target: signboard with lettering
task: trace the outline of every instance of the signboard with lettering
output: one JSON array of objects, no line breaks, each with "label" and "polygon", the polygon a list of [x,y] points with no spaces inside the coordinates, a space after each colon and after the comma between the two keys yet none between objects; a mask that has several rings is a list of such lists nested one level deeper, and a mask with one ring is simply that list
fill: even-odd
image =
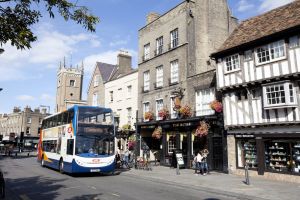
[{"label": "signboard with lettering", "polygon": [[184,167],[184,162],[183,158],[182,153],[176,153],[176,157],[177,163],[179,166],[180,167]]}]

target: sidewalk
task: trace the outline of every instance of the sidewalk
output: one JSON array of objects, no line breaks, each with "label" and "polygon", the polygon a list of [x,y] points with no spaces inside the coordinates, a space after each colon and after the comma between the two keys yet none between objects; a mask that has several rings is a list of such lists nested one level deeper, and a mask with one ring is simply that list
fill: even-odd
[{"label": "sidewalk", "polygon": [[245,178],[244,176],[239,176],[213,172],[205,176],[199,175],[194,174],[194,170],[188,169],[180,169],[180,175],[176,175],[176,169],[162,166],[155,166],[152,171],[148,171],[132,169],[132,170],[122,173],[122,175],[129,176],[134,176],[138,178],[143,178],[149,180],[163,182],[167,184],[171,184],[178,185],[184,187],[188,187],[211,192],[216,193],[220,193],[225,194],[229,196],[240,197],[243,199],[261,199],[284,200],[286,199],[291,200],[298,200],[300,195],[300,184],[289,183],[285,182],[273,181],[267,180],[263,178],[254,177],[250,177],[250,185],[244,184]]}]

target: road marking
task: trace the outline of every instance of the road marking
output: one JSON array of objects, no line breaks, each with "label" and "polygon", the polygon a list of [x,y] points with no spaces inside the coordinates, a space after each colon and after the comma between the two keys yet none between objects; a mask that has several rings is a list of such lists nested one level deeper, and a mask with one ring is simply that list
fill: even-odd
[{"label": "road marking", "polygon": [[110,194],[114,196],[120,197],[120,195],[113,193]]},{"label": "road marking", "polygon": [[23,194],[18,196],[21,198],[19,199],[24,200],[30,200],[30,199],[27,195]]}]

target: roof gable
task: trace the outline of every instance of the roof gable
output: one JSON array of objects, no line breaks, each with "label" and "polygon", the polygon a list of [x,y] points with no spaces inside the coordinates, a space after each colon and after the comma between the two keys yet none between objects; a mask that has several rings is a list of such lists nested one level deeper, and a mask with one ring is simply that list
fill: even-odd
[{"label": "roof gable", "polygon": [[97,66],[100,72],[103,82],[109,81],[108,80],[113,72],[117,66],[116,65],[106,64],[108,63],[97,62]]},{"label": "roof gable", "polygon": [[253,42],[262,38],[268,37],[268,36],[288,30],[292,28],[300,26],[300,1],[298,0],[286,5],[270,11],[266,13],[249,19],[242,22],[233,32],[223,44],[219,50],[215,53],[213,55],[233,49],[241,45],[245,45]]}]

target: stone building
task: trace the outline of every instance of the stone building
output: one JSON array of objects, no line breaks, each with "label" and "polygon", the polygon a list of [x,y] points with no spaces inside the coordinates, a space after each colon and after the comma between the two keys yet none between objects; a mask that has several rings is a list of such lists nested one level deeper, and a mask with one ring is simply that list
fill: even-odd
[{"label": "stone building", "polygon": [[64,61],[64,63],[61,67],[61,64],[57,73],[57,84],[56,105],[56,112],[60,112],[65,110],[73,105],[78,104],[84,105],[87,103],[84,101],[82,101],[82,89],[83,81],[84,69],[83,65],[80,67],[77,66],[76,68],[71,67],[67,68]]},{"label": "stone building", "polygon": [[257,16],[244,21],[234,31],[217,52],[212,55],[217,61],[217,89],[223,93],[224,117],[225,126],[227,130],[228,154],[228,165],[230,173],[239,174],[244,174],[244,166],[248,165],[250,169],[250,175],[255,176],[259,175],[270,178],[280,180],[300,182],[299,176],[300,172],[300,89],[299,85],[300,63],[300,1],[295,1],[289,4],[270,11],[262,15]]},{"label": "stone building", "polygon": [[[221,113],[217,115],[210,107],[210,103],[216,99],[215,86],[215,64],[208,56],[213,52],[224,42],[236,25],[237,21],[232,17],[226,0],[204,0],[190,1],[186,0],[162,15],[151,13],[147,16],[147,24],[139,30],[139,54],[138,63],[139,81],[138,104],[139,116],[138,131],[141,135],[142,148],[150,148],[150,159],[154,158],[153,152],[156,152],[156,158],[160,160],[161,164],[170,165],[173,150],[181,148],[186,167],[189,167],[194,154],[203,149],[209,149],[209,164],[211,168],[222,171],[227,170],[226,163],[226,144],[224,138]],[[203,137],[195,137],[195,132],[201,120],[210,125],[208,136]],[[187,104],[191,109],[190,116],[184,119],[177,108],[186,106]],[[163,130],[160,139],[153,138],[154,130]],[[169,112],[169,116],[164,120],[159,114],[163,109]],[[146,119],[144,114],[148,114],[153,111],[153,120]]]},{"label": "stone building", "polygon": [[110,64],[99,62],[97,62],[89,84],[87,95],[87,103],[88,105],[104,107],[105,105],[105,88],[104,84],[108,81],[113,72],[117,67],[118,66]]},{"label": "stone building", "polygon": [[21,132],[24,132],[24,136],[38,136],[39,134],[39,130],[41,126],[42,119],[47,116],[49,115],[44,108],[40,110],[41,109],[37,108],[33,110],[29,107],[27,106],[22,112],[20,108],[15,107],[12,113],[8,114],[1,114],[0,117],[0,134],[4,138],[8,138],[10,134],[10,133],[14,133],[16,137],[17,136],[20,137]]}]

